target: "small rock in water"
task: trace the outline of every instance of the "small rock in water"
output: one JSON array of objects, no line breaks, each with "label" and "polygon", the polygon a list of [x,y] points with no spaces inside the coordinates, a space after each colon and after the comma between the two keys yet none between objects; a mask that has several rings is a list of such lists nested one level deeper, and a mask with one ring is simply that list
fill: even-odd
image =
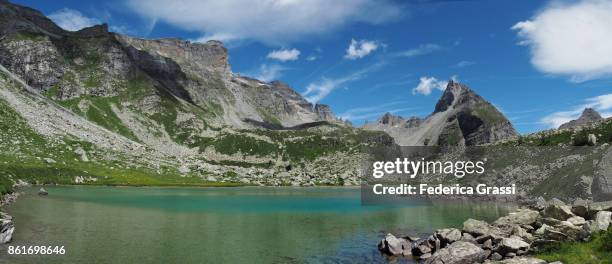
[{"label": "small rock in water", "polygon": [[42,187],[41,187],[38,192],[39,195],[48,195],[48,192]]}]

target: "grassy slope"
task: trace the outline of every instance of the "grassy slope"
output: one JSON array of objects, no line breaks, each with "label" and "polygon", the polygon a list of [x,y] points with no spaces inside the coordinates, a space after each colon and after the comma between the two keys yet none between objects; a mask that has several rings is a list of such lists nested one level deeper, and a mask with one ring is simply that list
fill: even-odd
[{"label": "grassy slope", "polygon": [[[12,180],[21,179],[33,183],[48,183],[71,184],[76,176],[94,177],[98,178],[97,184],[120,185],[191,185],[200,186],[235,185],[230,183],[213,183],[207,182],[198,177],[182,177],[174,167],[163,166],[159,169],[153,170],[141,164],[133,157],[129,157],[99,149],[89,143],[70,138],[51,140],[38,134],[30,128],[25,120],[4,101],[0,99],[0,193],[5,193],[11,190]],[[83,163],[73,151],[80,147],[87,151],[90,161]],[[45,162],[45,158],[50,158],[56,161],[51,163]],[[105,159],[109,155],[115,157],[113,161]]]},{"label": "grassy slope", "polygon": [[550,262],[555,261],[561,261],[566,264],[612,264],[612,228],[609,228],[607,232],[602,232],[593,236],[593,237],[590,241],[585,243],[573,242],[564,243],[556,247],[552,247],[537,255],[537,257]]}]

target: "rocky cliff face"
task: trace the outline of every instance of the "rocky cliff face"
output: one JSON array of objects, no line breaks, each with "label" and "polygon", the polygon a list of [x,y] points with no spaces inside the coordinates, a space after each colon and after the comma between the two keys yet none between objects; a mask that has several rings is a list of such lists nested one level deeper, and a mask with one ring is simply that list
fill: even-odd
[{"label": "rocky cliff face", "polygon": [[0,25],[0,63],[42,93],[60,102],[75,101],[78,105],[85,97],[108,98],[117,97],[127,93],[140,94],[143,98],[120,97],[122,104],[129,103],[137,107],[146,105],[149,113],[152,109],[163,110],[171,105],[168,101],[179,100],[191,104],[185,108],[196,108],[205,112],[205,117],[198,122],[220,127],[250,128],[255,124],[272,124],[278,127],[288,127],[316,121],[338,122],[329,108],[315,108],[284,83],[267,83],[233,74],[228,61],[228,52],[221,42],[193,43],[177,39],[164,39],[152,40],[129,37],[109,32],[105,24],[73,32],[62,30],[36,10],[4,2],[0,2],[0,20],[6,21]]},{"label": "rocky cliff face", "polygon": [[572,129],[597,122],[603,120],[603,119],[599,113],[595,110],[591,108],[585,108],[579,118],[575,120],[572,120],[560,126],[559,129]]},{"label": "rocky cliff face", "polygon": [[489,143],[517,136],[517,134],[510,122],[492,105],[466,86],[451,80],[443,94],[437,103],[434,112],[424,119],[414,118],[406,119],[386,114],[376,124],[365,124],[364,128],[370,130],[381,130],[390,134],[399,145],[409,146],[428,145],[477,145]]}]

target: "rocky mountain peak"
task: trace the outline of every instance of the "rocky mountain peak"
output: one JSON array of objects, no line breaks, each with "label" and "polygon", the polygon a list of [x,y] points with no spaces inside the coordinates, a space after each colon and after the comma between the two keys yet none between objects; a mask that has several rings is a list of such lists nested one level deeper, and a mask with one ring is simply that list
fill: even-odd
[{"label": "rocky mountain peak", "polygon": [[314,108],[314,112],[317,114],[319,122],[320,121],[336,121],[337,119],[330,106],[325,104],[315,104]]},{"label": "rocky mountain peak", "polygon": [[104,23],[102,24],[84,28],[76,32],[76,36],[77,35],[81,37],[94,37],[109,36],[108,24]]},{"label": "rocky mountain peak", "polygon": [[491,104],[468,87],[450,79],[444,92],[436,104],[434,111],[425,119],[416,118],[402,119],[393,116],[387,113],[375,125],[369,124],[364,125],[365,129],[386,131],[395,139],[398,144],[407,146],[416,145],[476,145],[489,143],[516,136],[516,132],[506,117]]},{"label": "rocky mountain peak", "polygon": [[47,34],[57,36],[64,34],[66,31],[59,27],[39,11],[31,8],[11,3],[8,1],[0,1],[0,26],[0,34],[5,35],[20,31],[25,31],[30,32]]},{"label": "rocky mountain peak", "polygon": [[397,116],[387,112],[379,119],[378,123],[382,125],[392,126],[396,126],[404,122],[405,120],[401,116]]},{"label": "rocky mountain peak", "polygon": [[592,108],[588,107],[584,109],[579,119],[598,120],[602,119],[601,115],[595,110]]},{"label": "rocky mountain peak", "polygon": [[560,129],[570,129],[579,127],[599,121],[603,119],[599,113],[595,110],[592,108],[589,107],[585,108],[581,114],[578,119],[572,120],[566,123],[562,124],[559,128]]}]

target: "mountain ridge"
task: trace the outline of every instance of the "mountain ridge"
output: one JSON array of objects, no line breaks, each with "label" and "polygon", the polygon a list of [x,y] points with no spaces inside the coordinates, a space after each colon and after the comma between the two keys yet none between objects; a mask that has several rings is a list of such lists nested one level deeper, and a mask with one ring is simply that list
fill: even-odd
[{"label": "mountain ridge", "polygon": [[468,87],[455,81],[450,80],[431,114],[424,118],[413,117],[406,119],[387,113],[375,123],[364,124],[363,129],[385,131],[393,137],[399,145],[409,146],[428,145],[475,145],[486,144],[515,137],[518,135],[509,120],[491,104]]}]

